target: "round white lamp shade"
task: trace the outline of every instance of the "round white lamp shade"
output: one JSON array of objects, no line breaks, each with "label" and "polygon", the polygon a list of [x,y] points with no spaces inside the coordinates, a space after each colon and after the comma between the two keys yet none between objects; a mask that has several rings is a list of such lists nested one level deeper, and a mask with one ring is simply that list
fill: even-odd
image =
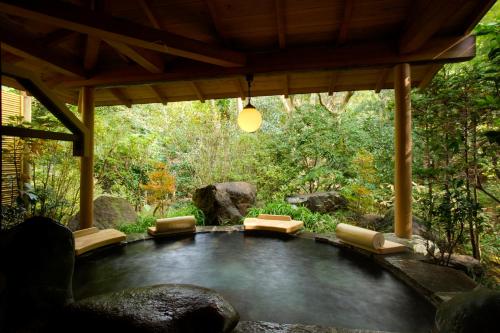
[{"label": "round white lamp shade", "polygon": [[239,114],[238,117],[237,122],[239,126],[243,131],[248,132],[253,132],[257,131],[260,127],[262,123],[262,116],[260,112],[256,110],[256,108],[250,104],[247,104]]}]

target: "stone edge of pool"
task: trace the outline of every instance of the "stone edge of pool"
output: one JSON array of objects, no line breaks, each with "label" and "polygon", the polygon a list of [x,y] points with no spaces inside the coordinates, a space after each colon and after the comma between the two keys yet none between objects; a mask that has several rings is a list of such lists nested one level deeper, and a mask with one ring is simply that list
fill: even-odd
[{"label": "stone edge of pool", "polygon": [[[460,293],[470,291],[476,288],[477,284],[464,273],[453,268],[436,265],[428,262],[428,259],[422,253],[422,243],[400,239],[391,234],[385,234],[385,238],[404,244],[409,249],[405,253],[382,255],[375,254],[352,246],[341,242],[336,238],[335,233],[316,233],[305,231],[298,232],[289,236],[294,237],[313,240],[317,242],[331,245],[337,247],[346,249],[370,258],[375,261],[422,296],[431,304],[435,307]],[[206,233],[223,232],[227,233],[236,232],[243,232],[243,225],[233,225],[231,226],[196,226],[196,233]],[[153,239],[151,236],[145,233],[128,234],[124,244]],[[262,235],[265,233],[258,233]]]}]

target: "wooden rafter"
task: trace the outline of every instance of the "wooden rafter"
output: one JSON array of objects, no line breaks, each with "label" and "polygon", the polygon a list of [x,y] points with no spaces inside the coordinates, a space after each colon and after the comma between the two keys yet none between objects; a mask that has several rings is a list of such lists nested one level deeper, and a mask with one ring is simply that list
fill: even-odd
[{"label": "wooden rafter", "polygon": [[67,128],[78,138],[74,140],[73,150],[74,156],[81,156],[88,153],[85,149],[85,140],[87,140],[88,134],[88,130],[76,116],[68,109],[64,103],[60,102],[53,92],[49,89],[31,73],[20,68],[9,64],[2,64],[1,69],[1,73],[16,80],[20,85],[41,103]]},{"label": "wooden rafter", "polygon": [[278,40],[280,49],[284,49],[286,46],[286,21],[284,12],[285,12],[284,4],[284,0],[275,0],[276,14],[277,27],[278,35]]},{"label": "wooden rafter", "polygon": [[387,79],[392,69],[386,68],[380,72],[375,88],[375,92],[378,93],[382,90]]},{"label": "wooden rafter", "polygon": [[54,46],[63,42],[79,34],[76,32],[64,29],[57,29],[53,31],[44,36],[41,40],[41,44],[45,46],[45,47],[49,47]]},{"label": "wooden rafter", "polygon": [[138,0],[138,1],[152,26],[156,29],[162,30],[162,27],[159,20],[156,15],[151,8],[150,2],[147,0]]},{"label": "wooden rafter", "polygon": [[289,75],[287,72],[284,76],[284,97],[287,98],[289,97],[289,93],[290,89],[289,84]]},{"label": "wooden rafter", "polygon": [[106,42],[114,48],[119,52],[131,59],[145,69],[152,73],[159,73],[163,72],[164,68],[164,62],[160,55],[156,53],[138,48],[133,48],[126,44],[119,42],[107,40]]},{"label": "wooden rafter", "polygon": [[187,58],[226,67],[243,66],[247,62],[244,54],[218,46],[209,44],[138,24],[127,20],[117,18],[105,13],[97,12],[64,2],[54,1],[49,3],[45,2],[16,1],[11,0],[1,0],[0,5],[0,12],[60,27],[91,35],[108,40],[113,40],[134,46]]},{"label": "wooden rafter", "polygon": [[132,102],[125,93],[123,89],[119,88],[110,88],[109,90],[114,97],[123,105],[128,106],[126,107],[131,108],[132,106]]},{"label": "wooden rafter", "polygon": [[466,38],[442,54],[443,45],[449,45],[450,39],[432,39],[422,50],[410,54],[400,55],[390,42],[372,42],[365,44],[345,45],[340,47],[324,48],[310,48],[287,50],[276,52],[249,54],[248,58],[252,65],[247,67],[223,68],[197,63],[191,61],[177,62],[176,66],[166,69],[164,73],[158,74],[148,73],[143,70],[135,68],[115,70],[97,75],[87,80],[62,81],[59,86],[69,88],[75,88],[84,85],[101,87],[134,84],[145,84],[157,82],[170,82],[196,80],[219,77],[241,76],[250,73],[258,74],[265,73],[311,70],[337,70],[372,67],[390,67],[402,62],[419,64],[424,63],[457,62],[471,59],[475,54],[475,37],[471,36]]},{"label": "wooden rafter", "polygon": [[220,21],[219,15],[218,15],[216,7],[213,0],[205,0],[206,7],[207,7],[214,27],[217,34],[219,38],[223,40],[225,44],[229,44],[229,39]]},{"label": "wooden rafter", "polygon": [[195,81],[190,81],[190,84],[198,99],[203,103],[205,102],[205,99],[201,90],[198,85]]},{"label": "wooden rafter", "polygon": [[162,104],[167,105],[168,100],[167,98],[163,93],[158,86],[153,85],[149,85],[150,89]]},{"label": "wooden rafter", "polygon": [[335,91],[335,87],[337,83],[338,79],[338,72],[332,72],[331,75],[328,90],[328,95],[331,96],[332,96],[334,91]]},{"label": "wooden rafter", "polygon": [[101,40],[98,38],[93,36],[87,35],[86,40],[84,55],[84,59],[83,63],[85,71],[92,71],[95,67],[97,63],[98,59],[99,52]]},{"label": "wooden rafter", "polygon": [[42,64],[59,73],[72,77],[83,78],[85,75],[83,68],[79,67],[70,57],[64,55],[59,52],[55,52],[51,49],[47,48],[40,44],[35,37],[30,34],[10,25],[6,22],[2,22],[0,25],[1,41],[1,49],[24,59],[30,60]]},{"label": "wooden rafter", "polygon": [[236,89],[238,90],[238,96],[243,99],[243,98],[247,97],[246,96],[245,90],[239,78],[240,77],[236,78],[234,82],[235,82]]},{"label": "wooden rafter", "polygon": [[406,26],[400,36],[399,47],[401,53],[409,53],[420,49],[435,34],[448,19],[454,15],[467,0],[456,0],[452,1],[434,0],[422,0],[413,2],[414,6],[407,20]]},{"label": "wooden rafter", "polygon": [[431,65],[424,75],[420,82],[418,86],[419,89],[425,89],[432,80],[433,78],[437,73],[443,66],[443,64],[433,64],[435,65]]},{"label": "wooden rafter", "polygon": [[337,44],[342,44],[346,42],[352,16],[354,4],[354,0],[345,0],[344,5],[344,10],[343,17],[337,39]]}]

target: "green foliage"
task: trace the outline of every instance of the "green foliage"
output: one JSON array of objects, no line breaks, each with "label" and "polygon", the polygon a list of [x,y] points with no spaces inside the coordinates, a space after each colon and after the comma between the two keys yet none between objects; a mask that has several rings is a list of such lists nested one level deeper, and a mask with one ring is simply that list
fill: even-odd
[{"label": "green foliage", "polygon": [[281,202],[270,202],[261,208],[250,208],[247,214],[247,217],[256,217],[260,214],[287,215],[293,217],[291,219],[303,221],[306,230],[314,232],[327,232],[334,231],[339,221],[338,219],[328,214],[322,214],[315,212],[311,212],[308,208],[299,206],[300,207],[295,207],[287,203]]},{"label": "green foliage", "polygon": [[192,215],[195,217],[197,225],[204,225],[205,218],[203,212],[200,210],[190,202],[188,203],[179,203],[170,207],[165,215],[161,217],[156,217],[152,215],[142,214],[139,215],[137,221],[134,223],[124,224],[120,225],[118,229],[123,232],[128,234],[133,233],[142,233],[146,232],[148,227],[154,226],[158,218],[166,218],[182,216],[187,216]]}]

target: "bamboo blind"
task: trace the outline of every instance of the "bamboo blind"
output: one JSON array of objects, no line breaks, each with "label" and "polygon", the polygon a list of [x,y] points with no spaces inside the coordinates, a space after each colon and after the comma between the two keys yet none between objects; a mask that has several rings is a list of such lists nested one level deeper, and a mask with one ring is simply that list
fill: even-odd
[{"label": "bamboo blind", "polygon": [[[1,174],[2,180],[1,185],[2,203],[7,205],[12,203],[12,199],[16,198],[18,194],[16,182],[16,169],[19,176],[21,171],[22,155],[22,148],[17,146],[14,154],[14,138],[5,136],[2,139],[2,167]],[[11,92],[1,91],[2,125],[12,123],[11,116],[24,116],[24,109],[23,96]],[[7,149],[10,152],[6,152]]]}]

